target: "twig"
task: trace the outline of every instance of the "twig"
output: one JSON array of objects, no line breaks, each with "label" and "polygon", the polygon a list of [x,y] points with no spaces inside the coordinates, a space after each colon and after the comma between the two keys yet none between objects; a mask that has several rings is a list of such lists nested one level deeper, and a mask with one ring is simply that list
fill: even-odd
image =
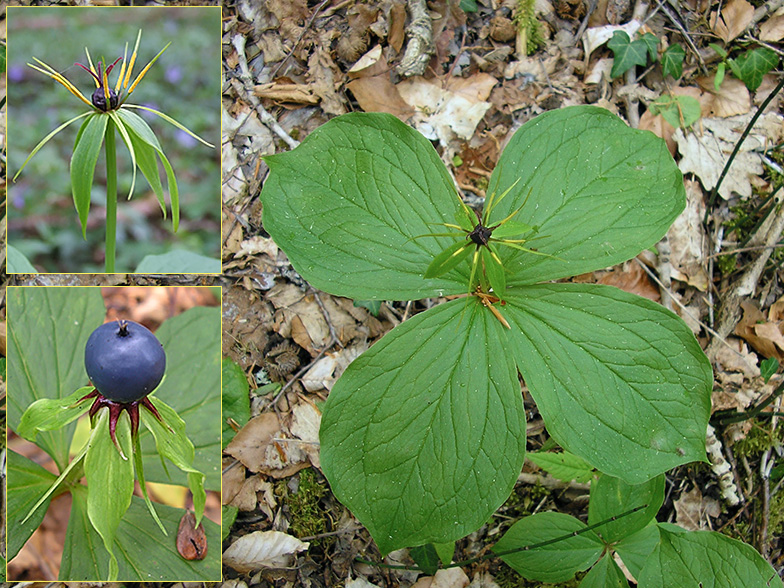
[{"label": "twig", "polygon": [[657,268],[662,285],[660,288],[661,304],[669,310],[673,310],[672,297],[670,294],[672,265],[671,264],[671,250],[668,237],[665,235],[656,246],[658,254],[657,259]]},{"label": "twig", "polygon": [[330,317],[317,291],[314,288],[312,291],[316,301],[323,315],[328,327],[330,335],[332,340],[339,345],[342,349],[345,348],[337,334],[333,325]]},{"label": "twig", "polygon": [[248,66],[245,51],[246,38],[242,35],[238,34],[232,38],[232,43],[237,51],[240,68],[240,72],[239,81],[241,82],[247,98],[253,107],[257,112],[262,122],[267,126],[293,149],[299,145],[299,141],[292,138],[279,124],[274,118],[261,104],[255,93],[253,82]]},{"label": "twig", "polygon": [[[775,212],[775,216],[770,224],[769,229],[764,239],[765,248],[761,252],[759,256],[746,270],[736,282],[734,286],[724,298],[719,315],[719,323],[716,328],[716,336],[722,341],[734,330],[741,317],[741,301],[754,291],[772,251],[772,246],[779,240],[784,229],[784,205],[779,205]],[[713,360],[717,351],[718,344],[716,338],[709,343],[706,352],[707,356]]]},{"label": "twig", "polygon": [[755,9],[753,17],[749,26],[752,26],[770,14],[771,14],[780,8],[784,4],[784,0],[770,0],[763,5]]},{"label": "twig", "polygon": [[397,68],[397,73],[404,77],[414,76],[423,74],[428,63],[433,50],[433,38],[432,24],[427,9],[425,0],[408,0],[408,7],[412,18],[407,31],[409,39],[403,58]]},{"label": "twig", "polygon": [[722,444],[715,434],[715,429],[709,424],[707,428],[706,445],[706,450],[710,461],[712,465],[711,469],[718,479],[719,485],[721,492],[721,497],[731,506],[736,506],[740,501],[737,487],[734,481],[733,472],[729,462],[725,458],[722,451]]}]

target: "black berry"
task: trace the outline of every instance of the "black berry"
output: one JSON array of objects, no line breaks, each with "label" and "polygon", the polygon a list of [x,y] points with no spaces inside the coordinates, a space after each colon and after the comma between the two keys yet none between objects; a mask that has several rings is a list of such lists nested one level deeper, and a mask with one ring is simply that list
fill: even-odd
[{"label": "black berry", "polygon": [[101,395],[111,401],[124,404],[138,401],[144,398],[157,387],[164,375],[166,362],[165,354],[161,344],[152,332],[140,324],[130,321],[121,320],[105,324],[97,328],[89,337],[85,350],[85,368],[92,383]]}]

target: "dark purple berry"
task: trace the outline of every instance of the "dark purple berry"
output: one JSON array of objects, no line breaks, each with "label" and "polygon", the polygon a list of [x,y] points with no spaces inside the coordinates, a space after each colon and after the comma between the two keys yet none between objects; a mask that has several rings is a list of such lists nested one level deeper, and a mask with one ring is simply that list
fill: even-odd
[{"label": "dark purple berry", "polygon": [[85,368],[92,383],[102,396],[111,401],[124,404],[140,401],[156,388],[162,379],[165,371],[166,359],[162,345],[151,331],[139,324],[131,321],[120,320],[104,324],[96,329],[89,337],[85,350]]},{"label": "dark purple berry", "polygon": [[113,110],[117,107],[118,101],[118,97],[115,91],[109,88],[110,100],[108,106],[106,102],[105,93],[103,88],[99,86],[93,93],[91,97],[92,102],[95,107],[103,111]]}]

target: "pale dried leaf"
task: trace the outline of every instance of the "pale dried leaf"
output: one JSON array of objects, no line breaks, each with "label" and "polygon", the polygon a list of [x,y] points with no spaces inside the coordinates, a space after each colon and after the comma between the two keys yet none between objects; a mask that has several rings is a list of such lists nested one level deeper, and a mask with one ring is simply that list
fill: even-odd
[{"label": "pale dried leaf", "polygon": [[473,578],[469,588],[500,588],[498,584],[496,583],[494,578],[489,572],[485,571],[481,571],[476,573]]},{"label": "pale dried leaf", "polygon": [[277,416],[273,413],[263,413],[249,421],[235,436],[223,452],[241,461],[249,471],[263,473],[276,478],[282,478],[290,476],[309,465],[308,457],[297,440],[287,439],[284,431],[282,431]]},{"label": "pale dried leaf", "polygon": [[294,554],[308,549],[309,543],[303,542],[288,534],[276,531],[257,531],[239,538],[226,549],[223,554],[223,564],[228,566],[241,573],[246,573],[266,567],[278,568],[292,566]]},{"label": "pale dried leaf", "polygon": [[[742,340],[735,337],[728,337],[726,340],[727,345],[722,345],[718,346],[714,358],[716,364],[720,371],[741,373],[750,378],[758,377],[760,374],[760,370],[758,366],[758,357],[754,352],[750,351],[746,343]],[[714,404],[714,410],[718,409]]]},{"label": "pale dried leaf", "polygon": [[596,27],[588,28],[583,35],[583,42],[586,60],[594,50],[611,39],[613,35],[616,31],[625,31],[631,39],[642,24],[637,20],[632,20],[623,25],[607,25]]},{"label": "pale dried leaf", "polygon": [[694,487],[691,491],[682,494],[679,499],[674,502],[674,506],[676,511],[676,524],[688,530],[694,531],[711,528],[708,523],[711,517],[715,518],[721,514],[721,507],[718,501],[714,499],[704,497],[698,487]]},{"label": "pale dried leaf", "polygon": [[368,77],[360,77],[349,82],[346,87],[353,94],[363,111],[368,112],[385,112],[405,120],[414,113],[414,109],[401,97],[397,88],[389,78],[389,73]]},{"label": "pale dried leaf", "polygon": [[435,575],[431,577],[421,577],[411,588],[464,588],[468,587],[470,582],[468,577],[460,567],[456,567],[437,571]]},{"label": "pale dried leaf", "polygon": [[355,579],[349,578],[345,584],[345,588],[379,588],[377,585],[370,582],[364,578],[360,577]]},{"label": "pale dried leaf", "polygon": [[707,291],[709,277],[704,265],[707,243],[702,220],[705,210],[703,193],[698,183],[693,181],[685,181],[687,204],[685,209],[676,219],[671,226],[667,234],[671,251],[670,260],[673,270],[673,277],[695,287],[703,292]]},{"label": "pale dried leaf", "polygon": [[302,441],[300,445],[300,449],[305,452],[314,467],[321,468],[319,449],[319,430],[321,422],[321,413],[312,403],[302,401],[296,404],[292,410],[292,421],[290,427],[290,431],[293,436]]},{"label": "pale dried leaf", "polygon": [[733,77],[726,77],[717,92],[714,87],[712,78],[699,78],[698,83],[705,93],[700,100],[704,116],[729,117],[748,113],[751,107],[751,95],[743,82]]},{"label": "pale dried leaf", "polygon": [[277,256],[278,251],[278,247],[271,238],[267,238],[257,235],[243,241],[240,244],[239,250],[235,253],[235,258],[250,256],[261,254],[265,254],[274,260]]},{"label": "pale dried leaf", "polygon": [[750,24],[754,15],[754,8],[750,3],[745,0],[730,0],[721,8],[721,13],[715,12],[711,13],[710,25],[714,32],[723,40],[725,44],[728,43],[743,33]]},{"label": "pale dried leaf", "polygon": [[768,42],[777,42],[784,38],[784,15],[774,15],[760,25],[760,40]]}]

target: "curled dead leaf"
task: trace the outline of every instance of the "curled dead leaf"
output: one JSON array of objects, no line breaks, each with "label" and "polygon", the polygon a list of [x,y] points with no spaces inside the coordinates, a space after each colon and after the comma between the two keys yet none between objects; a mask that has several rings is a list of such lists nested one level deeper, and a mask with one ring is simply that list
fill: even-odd
[{"label": "curled dead leaf", "polygon": [[192,512],[188,511],[183,516],[179,525],[176,541],[177,550],[183,558],[190,561],[195,560],[202,560],[206,557],[207,551],[207,542],[206,535],[202,522],[197,528],[195,525],[195,517]]}]

